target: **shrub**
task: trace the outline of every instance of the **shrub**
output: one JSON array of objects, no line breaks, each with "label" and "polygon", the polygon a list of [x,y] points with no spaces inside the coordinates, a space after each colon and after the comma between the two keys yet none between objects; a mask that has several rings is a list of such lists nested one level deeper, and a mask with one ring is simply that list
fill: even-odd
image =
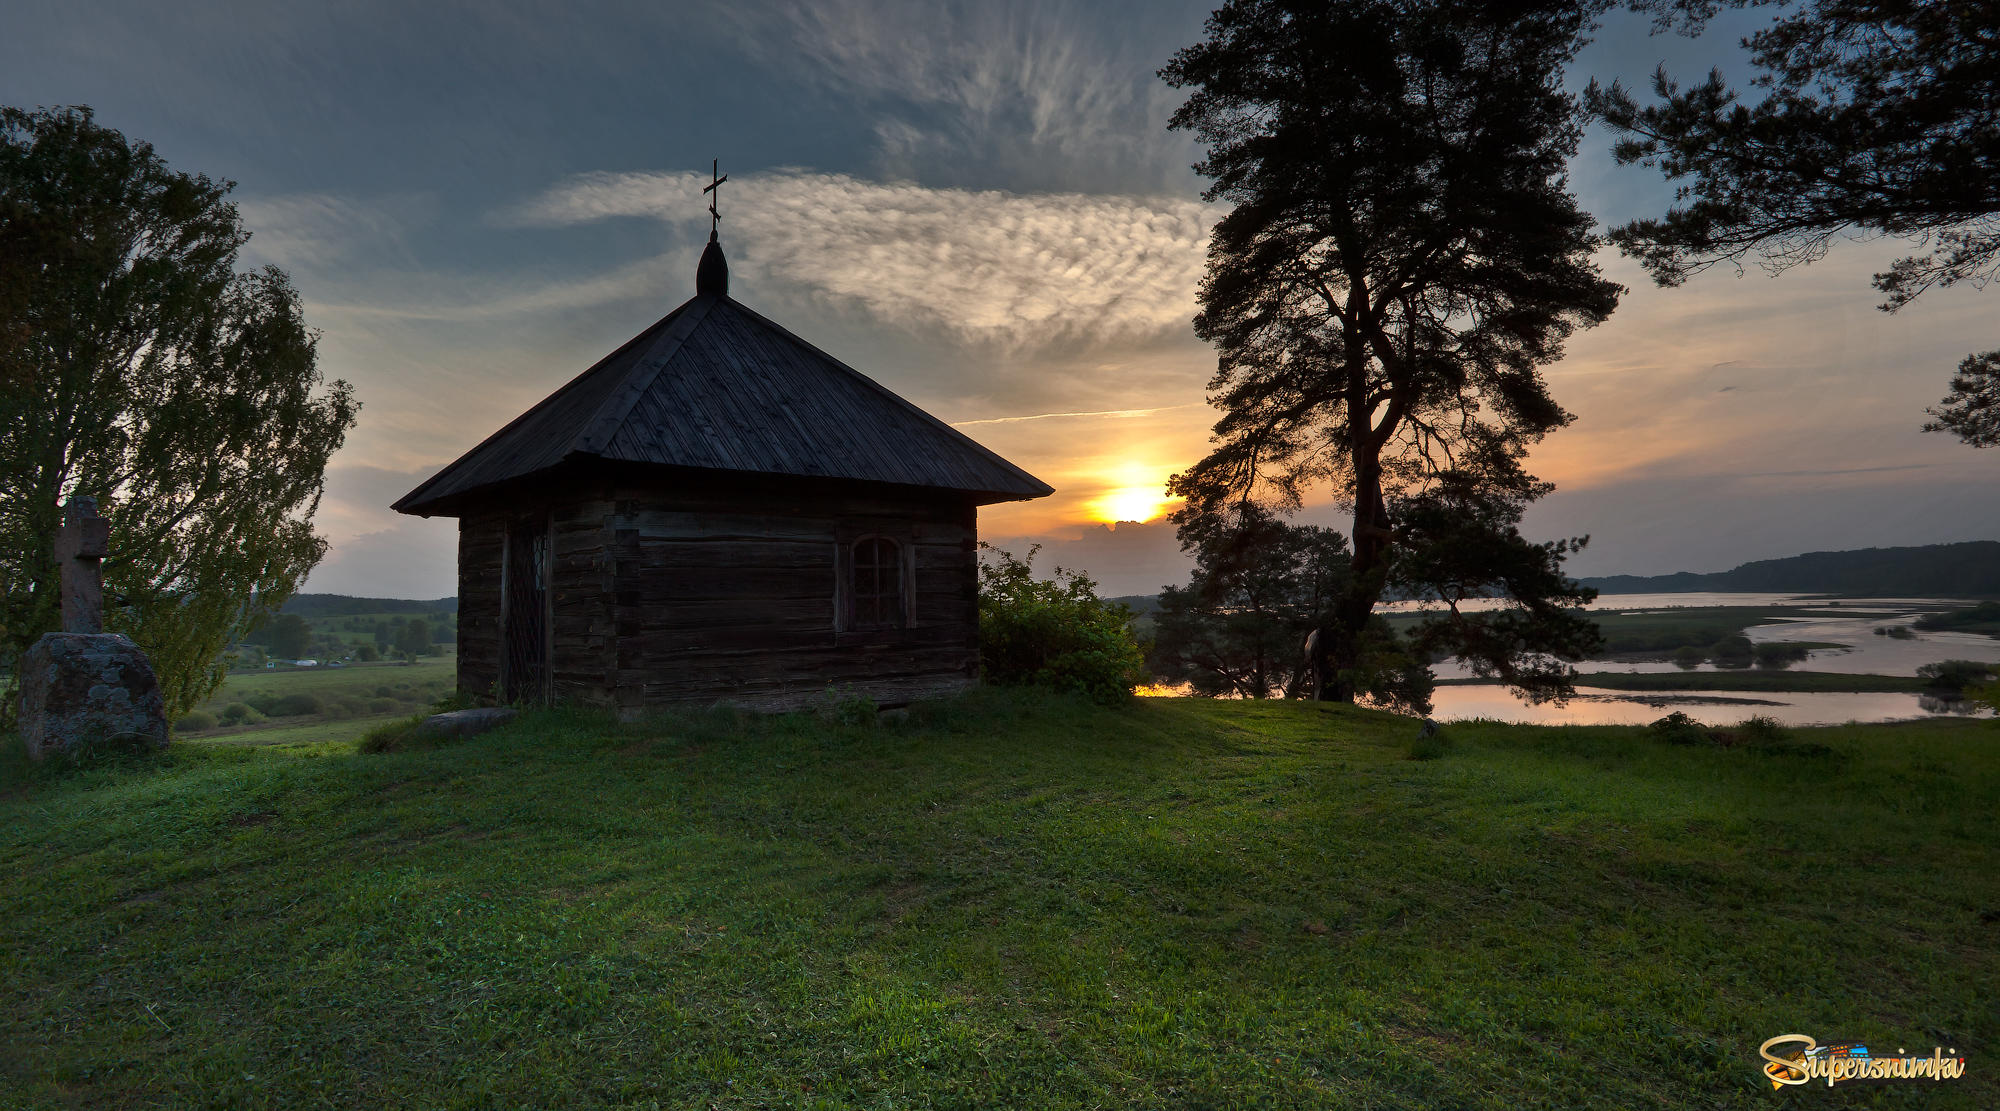
[{"label": "shrub", "polygon": [[263,721],[266,715],[243,702],[228,704],[221,712],[219,716],[221,724],[231,726],[254,723]]},{"label": "shrub", "polygon": [[382,714],[395,712],[403,708],[403,703],[391,698],[378,697],[369,699],[366,703],[367,711],[371,714]]},{"label": "shrub", "polygon": [[1768,642],[1755,645],[1754,652],[1756,665],[1759,669],[1772,670],[1782,670],[1788,668],[1791,664],[1805,660],[1810,655],[1810,649],[1804,645],[1785,642]]},{"label": "shrub", "polygon": [[1710,740],[1707,730],[1697,721],[1681,711],[1675,711],[1649,724],[1648,729],[1656,739],[1676,744],[1707,744]]},{"label": "shrub", "polygon": [[1733,669],[1749,668],[1755,657],[1754,647],[1747,637],[1740,635],[1721,638],[1713,644],[1709,653],[1712,660],[1718,668]]},{"label": "shrub", "polygon": [[1975,687],[1995,679],[2000,665],[1964,660],[1946,660],[1920,666],[1916,673],[1931,689],[1955,697],[1961,695],[1969,687]]},{"label": "shrub", "polygon": [[271,716],[288,716],[315,715],[321,713],[323,706],[321,701],[316,695],[302,692],[295,692],[276,699],[263,711]]},{"label": "shrub", "polygon": [[219,720],[215,714],[204,711],[194,711],[183,717],[175,723],[175,731],[186,732],[196,732],[218,728]]},{"label": "shrub", "polygon": [[1773,717],[1759,715],[1745,720],[1736,727],[1737,743],[1754,747],[1767,747],[1782,744],[1790,740],[1791,734]]},{"label": "shrub", "polygon": [[1706,660],[1707,654],[1702,648],[1691,645],[1684,645],[1676,650],[1673,656],[1673,662],[1680,668],[1684,670],[1692,670],[1696,668]]},{"label": "shrub", "polygon": [[1036,685],[1080,694],[1106,705],[1126,699],[1144,676],[1142,655],[1129,627],[1131,612],[1125,605],[1100,599],[1090,578],[1058,567],[1051,579],[1034,579],[1029,565],[1039,545],[1023,561],[1002,550],[983,545],[992,557],[982,564],[979,604],[982,672],[988,681],[1002,685]]}]

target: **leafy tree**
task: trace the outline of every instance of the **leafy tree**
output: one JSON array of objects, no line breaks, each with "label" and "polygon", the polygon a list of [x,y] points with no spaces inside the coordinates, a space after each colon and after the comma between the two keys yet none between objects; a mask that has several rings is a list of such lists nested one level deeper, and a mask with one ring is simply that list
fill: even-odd
[{"label": "leafy tree", "polygon": [[[1187,502],[1175,517],[1184,527],[1254,501],[1290,511],[1312,491],[1329,489],[1352,510],[1352,578],[1319,626],[1309,677],[1316,697],[1351,700],[1364,681],[1373,610],[1389,583],[1444,610],[1421,634],[1424,651],[1456,654],[1534,698],[1571,692],[1569,660],[1596,646],[1596,628],[1573,610],[1594,594],[1560,575],[1562,559],[1584,541],[1533,545],[1515,529],[1524,506],[1549,491],[1520,466],[1528,447],[1572,418],[1550,396],[1539,368],[1559,358],[1568,335],[1608,317],[1621,290],[1593,267],[1591,221],[1566,190],[1565,164],[1580,137],[1574,102],[1560,90],[1560,72],[1590,21],[1587,10],[1554,3],[1499,6],[1415,0],[1232,0],[1209,17],[1205,41],[1179,52],[1161,74],[1171,86],[1194,90],[1171,122],[1206,142],[1207,199],[1234,204],[1213,230],[1195,330],[1219,349],[1214,401],[1223,410],[1210,455],[1169,484]],[[1498,595],[1502,603],[1482,610],[1463,602]]]},{"label": "leafy tree", "polygon": [[309,623],[297,614],[281,613],[272,618],[264,633],[264,642],[274,657],[289,660],[303,657],[308,653],[312,637],[312,630]]},{"label": "leafy tree", "polygon": [[432,642],[428,624],[423,619],[413,619],[403,625],[397,634],[396,647],[398,651],[413,657],[428,653]]},{"label": "leafy tree", "polygon": [[[1183,544],[1196,554],[1196,568],[1187,586],[1164,588],[1154,617],[1155,639],[1149,662],[1157,679],[1187,682],[1197,694],[1262,698],[1304,694],[1310,688],[1300,664],[1300,646],[1311,630],[1318,628],[1349,585],[1351,558],[1345,538],[1334,530],[1313,526],[1292,526],[1253,504],[1245,504],[1220,522],[1200,518],[1182,530]],[[1408,654],[1385,620],[1376,619],[1359,688],[1376,701],[1422,712],[1429,709],[1429,671]]]},{"label": "leafy tree", "polygon": [[[1773,273],[1822,258],[1835,237],[1844,234],[1884,235],[1914,243],[1917,250],[1873,278],[1891,313],[1933,288],[1968,282],[1981,286],[2000,272],[2000,119],[2000,42],[1992,3],[1881,0],[1730,0],[1729,6],[1776,6],[1787,10],[1745,41],[1763,98],[1744,104],[1717,72],[1684,89],[1660,69],[1653,80],[1656,102],[1644,107],[1622,86],[1591,84],[1584,97],[1590,111],[1623,135],[1613,150],[1618,162],[1657,166],[1670,180],[1683,180],[1678,204],[1661,218],[1635,220],[1610,237],[1668,287],[1719,262],[1737,265],[1754,256]],[[1952,432],[1974,446],[2000,445],[2000,350],[1966,358],[1927,430]],[[1724,0],[1635,0],[1632,7],[1655,12],[1660,22],[1697,35]]]},{"label": "leafy tree", "polygon": [[1980,661],[1958,660],[1945,660],[1920,666],[1915,674],[1925,681],[1927,687],[1954,695],[1962,694],[1968,688],[1979,688],[2000,678],[2000,665]]},{"label": "leafy tree", "polygon": [[171,170],[149,147],[95,123],[89,109],[0,110],[0,330],[7,370],[0,398],[0,658],[11,657],[59,623],[57,572],[52,547],[62,502],[71,495],[94,496],[111,523],[110,555],[104,562],[108,629],[128,634],[147,651],[164,687],[169,717],[182,717],[223,679],[223,649],[288,597],[326,548],[311,528],[326,462],[354,421],[356,407],[346,382],[319,389],[314,336],[303,323],[298,296],[280,270],[236,273],[233,263],[248,234],[226,196],[231,184]]},{"label": "leafy tree", "polygon": [[379,621],[374,626],[373,635],[374,641],[379,650],[388,650],[394,642],[394,631],[387,621]]},{"label": "leafy tree", "polygon": [[1094,701],[1109,704],[1128,698],[1143,676],[1143,656],[1130,631],[1130,612],[1124,605],[1099,598],[1092,579],[1057,567],[1051,579],[1035,579],[1030,564],[1039,546],[1031,549],[1026,560],[983,544],[991,557],[982,562],[979,605],[981,664],[986,680],[1003,685],[1036,685],[1083,694]]},{"label": "leafy tree", "polygon": [[379,649],[373,643],[362,643],[355,646],[353,650],[356,660],[363,662],[374,662],[380,660],[382,655]]}]

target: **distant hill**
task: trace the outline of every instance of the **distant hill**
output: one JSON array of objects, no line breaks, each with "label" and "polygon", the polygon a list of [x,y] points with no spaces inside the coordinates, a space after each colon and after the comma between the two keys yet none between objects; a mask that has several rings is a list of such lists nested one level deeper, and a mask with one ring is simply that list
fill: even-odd
[{"label": "distant hill", "polygon": [[441,611],[456,612],[458,606],[456,596],[426,601],[422,600],[363,598],[332,594],[308,594],[293,595],[283,606],[280,612],[312,618],[366,614],[427,614]]},{"label": "distant hill", "polygon": [[2000,597],[2000,541],[1975,541],[1949,544],[1810,553],[1784,558],[1749,562],[1725,572],[1585,578],[1581,582],[1604,593],[1749,592],[1779,592],[1909,596]]}]

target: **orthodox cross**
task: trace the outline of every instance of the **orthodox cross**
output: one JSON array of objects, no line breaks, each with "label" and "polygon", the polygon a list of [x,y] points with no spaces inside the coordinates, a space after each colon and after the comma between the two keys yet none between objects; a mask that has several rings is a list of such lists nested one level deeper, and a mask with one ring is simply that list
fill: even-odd
[{"label": "orthodox cross", "polygon": [[54,552],[59,568],[62,631],[72,633],[102,633],[102,587],[100,562],[108,553],[108,520],[97,515],[95,498],[73,497],[65,504],[63,522],[56,535]]},{"label": "orthodox cross", "polygon": [[708,208],[712,218],[711,229],[711,241],[716,241],[720,218],[717,206],[719,199],[719,185],[727,181],[727,175],[718,175],[719,160],[712,160],[712,183],[702,190],[704,196],[713,192]]}]

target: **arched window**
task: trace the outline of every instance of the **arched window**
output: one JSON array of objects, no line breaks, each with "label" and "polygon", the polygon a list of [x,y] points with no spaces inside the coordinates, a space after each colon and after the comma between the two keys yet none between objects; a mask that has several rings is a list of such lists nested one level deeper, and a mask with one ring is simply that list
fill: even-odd
[{"label": "arched window", "polygon": [[853,625],[857,628],[900,626],[905,621],[902,556],[899,545],[893,540],[882,537],[870,537],[854,542],[852,564]]}]

